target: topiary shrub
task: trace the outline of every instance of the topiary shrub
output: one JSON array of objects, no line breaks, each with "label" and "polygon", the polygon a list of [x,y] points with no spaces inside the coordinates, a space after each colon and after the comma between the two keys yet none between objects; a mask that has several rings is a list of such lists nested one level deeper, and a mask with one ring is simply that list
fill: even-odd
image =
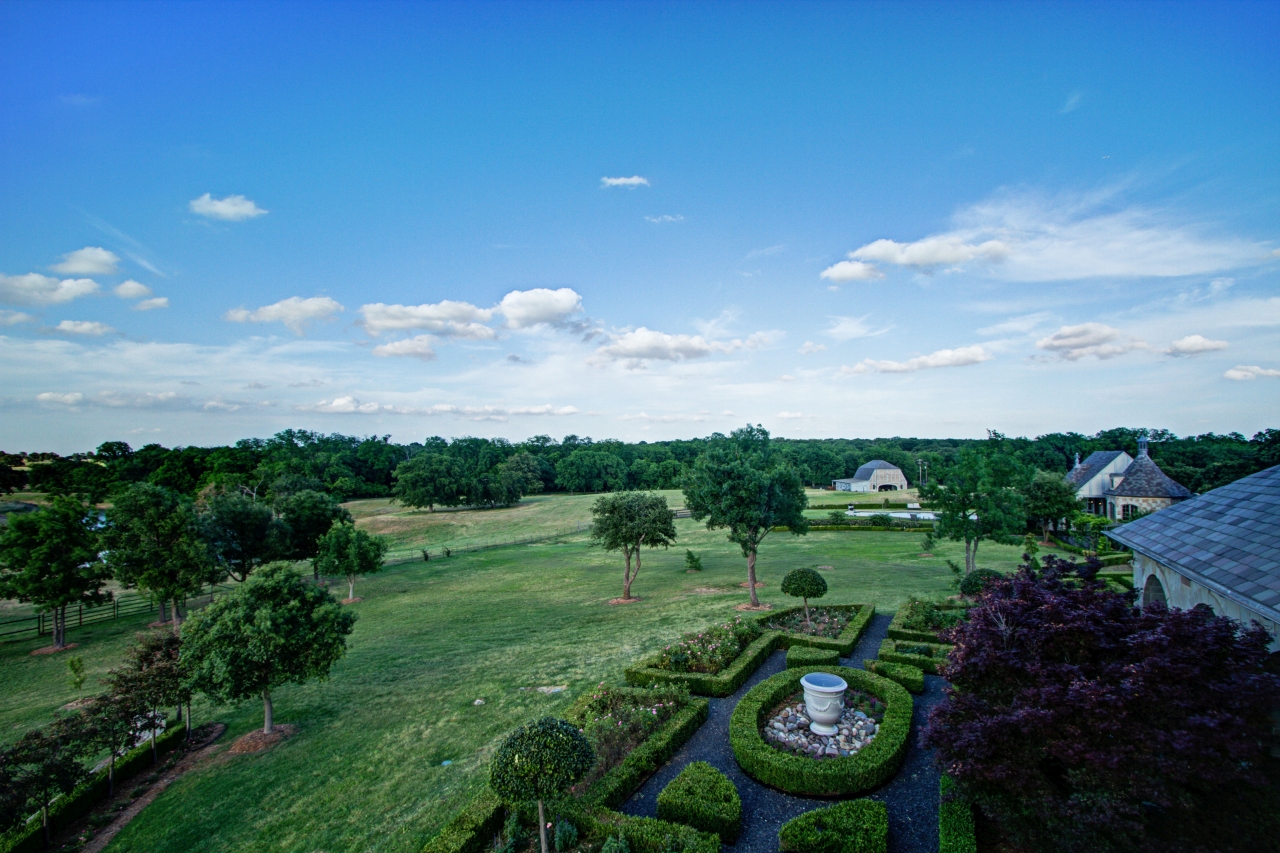
[{"label": "topiary shrub", "polygon": [[811,628],[810,617],[808,605],[808,598],[820,598],[826,594],[828,587],[824,578],[815,570],[811,568],[800,568],[792,571],[785,575],[780,588],[783,593],[793,597],[801,597],[804,603],[806,629]]},{"label": "topiary shrub", "polygon": [[978,568],[969,573],[960,581],[959,590],[962,595],[972,597],[979,595],[991,581],[1004,578],[1003,574],[992,569]]},{"label": "topiary shrub", "polygon": [[865,669],[887,678],[901,685],[914,694],[921,694],[924,690],[924,672],[920,668],[907,664],[868,659],[863,661]]},{"label": "topiary shrub", "polygon": [[722,773],[706,762],[694,762],[688,766],[662,790],[657,799],[657,815],[659,819],[685,824],[703,831],[717,833],[724,844],[734,844],[741,829],[742,809],[740,797],[732,782]]},{"label": "topiary shrub", "polygon": [[802,667],[826,666],[839,665],[839,651],[830,649],[824,649],[802,646],[794,646],[787,651],[786,664],[787,668]]},{"label": "topiary shrub", "polygon": [[496,752],[491,765],[490,786],[507,803],[537,800],[540,838],[542,853],[548,853],[544,800],[562,794],[589,771],[595,762],[595,755],[587,739],[576,727],[564,720],[552,717],[544,717],[517,729],[505,739]]},{"label": "topiary shrub", "polygon": [[887,810],[884,803],[872,800],[858,799],[804,813],[783,825],[779,833],[780,848],[787,853],[884,853],[887,849],[888,825]]}]

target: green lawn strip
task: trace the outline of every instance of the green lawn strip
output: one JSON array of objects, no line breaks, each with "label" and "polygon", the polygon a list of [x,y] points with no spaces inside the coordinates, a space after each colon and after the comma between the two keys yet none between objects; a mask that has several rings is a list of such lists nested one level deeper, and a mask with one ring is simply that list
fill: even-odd
[{"label": "green lawn strip", "polygon": [[[690,519],[678,519],[678,547],[646,553],[634,591],[643,601],[619,607],[606,604],[621,593],[622,559],[589,546],[583,536],[558,543],[502,548],[428,562],[405,562],[361,582],[357,621],[347,656],[335,666],[330,681],[280,689],[274,696],[277,721],[299,726],[298,734],[268,751],[204,765],[173,783],[112,842],[111,851],[326,850],[416,851],[483,788],[489,753],[509,730],[544,713],[556,713],[604,679],[618,684],[622,669],[701,625],[732,620],[735,606],[745,601],[745,562],[738,547]],[[762,601],[786,608],[795,601],[777,592],[782,575],[794,568],[828,565],[829,598],[895,608],[913,594],[940,598],[951,591],[946,559],[962,560],[962,545],[941,541],[930,558],[920,558],[918,540],[893,534],[814,533],[804,537],[770,536],[761,547],[758,568]],[[49,720],[63,704],[101,689],[100,680],[145,621],[119,621],[68,631],[91,676],[78,694],[67,683],[66,654],[30,657],[45,642],[0,643],[0,724],[5,741]],[[261,703],[219,708],[197,700],[195,722],[215,719],[228,723],[227,741],[261,725]],[[1019,548],[984,545],[983,565],[1010,572],[1019,562]],[[703,556],[704,571],[684,572],[686,547]],[[568,685],[568,691],[550,696],[520,687]],[[593,496],[554,496],[545,501],[577,501],[588,506]]]}]

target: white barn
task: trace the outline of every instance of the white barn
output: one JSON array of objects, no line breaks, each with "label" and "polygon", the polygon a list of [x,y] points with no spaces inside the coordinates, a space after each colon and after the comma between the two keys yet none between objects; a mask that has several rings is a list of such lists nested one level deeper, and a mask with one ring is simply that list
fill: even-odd
[{"label": "white barn", "polygon": [[857,468],[854,477],[832,480],[834,490],[849,492],[866,492],[904,490],[910,486],[900,469],[883,460],[873,460]]}]

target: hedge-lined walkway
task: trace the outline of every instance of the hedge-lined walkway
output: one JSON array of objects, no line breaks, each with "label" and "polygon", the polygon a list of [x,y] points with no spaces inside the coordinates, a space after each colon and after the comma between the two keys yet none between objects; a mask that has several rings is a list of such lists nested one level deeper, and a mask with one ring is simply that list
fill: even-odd
[{"label": "hedge-lined walkway", "polygon": [[[828,805],[833,801],[792,796],[764,786],[741,771],[734,759],[728,736],[729,719],[737,703],[747,691],[766,678],[785,669],[785,650],[775,651],[735,694],[721,699],[711,698],[709,719],[691,739],[621,807],[622,812],[638,816],[656,816],[656,796],[687,764],[704,760],[726,774],[736,786],[743,804],[743,827],[738,842],[730,848],[735,853],[775,853],[778,849],[777,832],[783,823],[806,811]],[[938,846],[937,818],[938,802],[938,775],[929,752],[918,747],[918,736],[930,710],[942,697],[943,679],[927,675],[925,694],[914,698],[913,724],[908,749],[901,768],[892,782],[868,796],[885,802],[890,816],[889,853],[936,853]],[[877,614],[849,658],[842,659],[841,665],[862,668],[864,658],[875,658],[881,642],[885,637],[892,614]]]}]

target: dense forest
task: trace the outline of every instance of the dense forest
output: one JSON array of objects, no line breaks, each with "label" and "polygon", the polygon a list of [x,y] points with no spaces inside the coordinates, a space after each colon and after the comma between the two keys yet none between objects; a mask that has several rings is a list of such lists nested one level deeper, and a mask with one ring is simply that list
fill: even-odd
[{"label": "dense forest", "polygon": [[[516,443],[502,439],[433,437],[407,444],[392,443],[388,436],[360,437],[288,429],[268,439],[243,439],[232,446],[167,448],[155,443],[136,449],[121,441],[106,441],[93,452],[64,456],[34,451],[0,454],[0,493],[26,489],[56,494],[77,494],[99,502],[130,483],[151,482],[191,496],[235,491],[263,500],[304,490],[323,491],[340,500],[393,495],[397,466],[419,456],[442,457],[459,483],[460,502],[471,504],[509,503],[532,491],[600,492],[627,489],[678,489],[689,466],[719,434],[700,439],[629,443],[568,435],[559,442],[544,434]],[[1028,469],[1066,473],[1076,457],[1098,450],[1123,450],[1135,456],[1139,435],[1149,436],[1151,455],[1167,474],[1198,494],[1280,462],[1280,430],[1267,429],[1249,438],[1236,433],[1179,437],[1165,430],[1117,428],[1086,436],[1075,433],[1051,433],[1031,439],[992,435]],[[913,486],[924,462],[932,472],[941,472],[973,440],[898,438],[774,440],[811,486],[828,486],[833,479],[850,476],[866,461],[880,458],[900,467]],[[502,488],[503,474],[518,470],[516,490]]]}]

